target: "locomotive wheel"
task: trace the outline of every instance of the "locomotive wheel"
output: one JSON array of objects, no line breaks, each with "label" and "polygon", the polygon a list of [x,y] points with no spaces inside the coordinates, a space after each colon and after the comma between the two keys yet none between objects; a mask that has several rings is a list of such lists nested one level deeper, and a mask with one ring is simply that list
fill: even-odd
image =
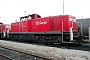
[{"label": "locomotive wheel", "polygon": [[11,41],[15,41],[15,40],[14,36],[11,35],[10,37]]},{"label": "locomotive wheel", "polygon": [[36,36],[36,41],[41,44],[43,43],[44,45],[44,36],[40,35],[38,36]]}]

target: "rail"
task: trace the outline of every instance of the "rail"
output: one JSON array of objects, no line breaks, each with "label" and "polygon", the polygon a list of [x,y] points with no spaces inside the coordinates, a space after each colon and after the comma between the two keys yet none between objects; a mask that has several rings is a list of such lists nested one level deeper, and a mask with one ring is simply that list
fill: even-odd
[{"label": "rail", "polygon": [[4,58],[2,59],[5,60],[3,59],[9,60],[13,60],[13,59],[4,55],[0,54],[0,57]]},{"label": "rail", "polygon": [[[21,58],[22,55],[26,55],[22,58],[26,59],[33,59],[37,60],[35,59],[40,60],[52,60],[47,58],[46,58],[33,55],[23,52],[22,52],[12,49],[5,47],[0,46],[0,48],[2,48],[6,50],[11,52],[14,51],[14,53],[12,54],[17,53],[19,54],[18,58]],[[15,57],[16,58],[12,57],[11,58],[4,54],[0,54],[0,56],[1,56],[9,60],[18,59]],[[10,54],[9,52],[8,54]],[[20,55],[21,53],[21,57]],[[15,55],[15,56],[16,56],[17,55]],[[25,58],[25,56],[26,56],[26,57]],[[28,58],[27,57],[28,55]],[[13,55],[13,56],[14,56],[14,55]]]}]

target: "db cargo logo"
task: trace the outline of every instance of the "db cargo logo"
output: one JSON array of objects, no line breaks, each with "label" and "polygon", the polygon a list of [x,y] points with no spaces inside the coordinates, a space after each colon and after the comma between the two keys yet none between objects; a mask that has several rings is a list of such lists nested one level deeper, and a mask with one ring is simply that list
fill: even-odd
[{"label": "db cargo logo", "polygon": [[47,23],[47,21],[41,22],[43,21],[40,21],[36,22],[36,25],[46,25]]}]

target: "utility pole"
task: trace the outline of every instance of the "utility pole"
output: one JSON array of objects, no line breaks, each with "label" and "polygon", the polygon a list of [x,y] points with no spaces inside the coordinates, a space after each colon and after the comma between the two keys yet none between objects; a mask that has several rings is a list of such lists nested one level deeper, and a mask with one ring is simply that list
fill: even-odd
[{"label": "utility pole", "polygon": [[26,14],[26,10],[24,13],[24,17]]},{"label": "utility pole", "polygon": [[63,1],[63,16],[64,14],[64,0]]},{"label": "utility pole", "polygon": [[83,15],[82,18],[83,20]]}]

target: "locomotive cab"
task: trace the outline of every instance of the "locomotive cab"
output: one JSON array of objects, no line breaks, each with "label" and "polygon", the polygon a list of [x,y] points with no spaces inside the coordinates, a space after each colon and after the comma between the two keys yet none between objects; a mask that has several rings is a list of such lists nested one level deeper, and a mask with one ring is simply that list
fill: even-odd
[{"label": "locomotive cab", "polygon": [[34,19],[41,18],[41,16],[37,14],[32,14],[27,16],[21,17],[20,16],[20,21],[26,21],[27,19],[30,20]]}]

